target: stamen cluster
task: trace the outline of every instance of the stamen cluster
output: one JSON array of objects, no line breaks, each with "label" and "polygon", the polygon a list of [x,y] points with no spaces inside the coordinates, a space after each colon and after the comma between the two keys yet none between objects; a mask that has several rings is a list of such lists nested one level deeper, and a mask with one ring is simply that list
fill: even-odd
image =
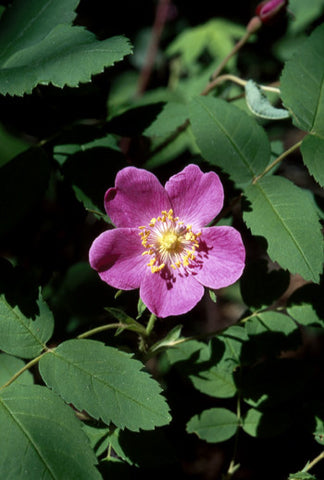
[{"label": "stamen cluster", "polygon": [[196,256],[196,252],[199,246],[199,237],[202,232],[194,233],[191,225],[184,225],[184,222],[179,220],[179,217],[174,217],[173,210],[167,211],[163,210],[160,216],[151,219],[148,226],[140,226],[140,235],[142,240],[142,244],[145,249],[142,255],[148,255],[152,256],[147,266],[150,267],[152,273],[160,272],[166,265],[175,270],[178,268],[185,268],[189,267],[191,262],[195,260]]}]

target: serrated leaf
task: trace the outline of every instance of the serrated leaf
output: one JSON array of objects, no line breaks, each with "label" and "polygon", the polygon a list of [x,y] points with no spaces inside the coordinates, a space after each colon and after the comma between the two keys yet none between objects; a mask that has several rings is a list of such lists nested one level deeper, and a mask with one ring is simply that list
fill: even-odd
[{"label": "serrated leaf", "polygon": [[186,428],[188,433],[194,433],[207,442],[214,443],[222,442],[232,437],[236,432],[239,425],[239,421],[236,415],[230,410],[223,408],[213,408],[202,412],[202,413],[191,418],[187,424]]},{"label": "serrated leaf", "polygon": [[278,108],[274,107],[259,86],[252,80],[248,80],[245,86],[246,102],[248,107],[253,114],[260,118],[271,120],[279,120],[289,118],[290,114],[286,109]]},{"label": "serrated leaf", "polygon": [[306,166],[309,172],[320,185],[324,188],[324,164],[323,160],[324,156],[324,139],[314,135],[307,135],[303,140],[301,147],[301,151],[303,158],[304,163]]},{"label": "serrated leaf", "polygon": [[273,311],[268,311],[264,312],[261,312],[249,319],[246,323],[246,328],[249,336],[259,335],[265,332],[272,332],[281,333],[285,335],[289,335],[297,329],[296,323],[288,316],[282,313],[277,312]]},{"label": "serrated leaf", "polygon": [[288,269],[292,273],[298,273],[307,280],[318,282],[323,266],[323,240],[317,213],[307,193],[297,187],[285,178],[269,176],[263,178],[254,184],[247,187],[245,193],[252,206],[252,211],[244,212],[244,219],[254,235],[260,235],[266,238],[268,245],[268,253],[272,260],[278,262],[284,269]]},{"label": "serrated leaf", "polygon": [[[39,479],[48,480],[68,478],[70,480],[99,480],[101,476],[95,467],[96,459],[94,454],[90,447],[86,436],[81,428],[81,423],[76,418],[72,409],[63,403],[61,399],[45,387],[37,385],[14,385],[0,391],[0,425],[1,431],[7,434],[0,437],[1,462],[0,475],[2,479],[29,480]],[[17,448],[21,453],[17,458]]]},{"label": "serrated leaf", "polygon": [[307,131],[324,139],[324,51],[322,47],[324,42],[324,26],[323,24],[316,28],[313,32],[293,56],[293,57],[285,63],[280,82],[281,94],[284,105],[292,114],[294,124],[299,128]]},{"label": "serrated leaf", "polygon": [[39,364],[40,372],[46,384],[62,396],[67,403],[72,403],[77,409],[87,411],[89,415],[97,419],[100,418],[107,424],[113,423],[118,427],[136,431],[140,429],[148,430],[168,423],[170,419],[168,406],[164,398],[160,395],[161,389],[157,382],[146,373],[142,371],[143,365],[129,355],[116,349],[93,340],[71,340],[62,343],[54,350],[42,357]]},{"label": "serrated leaf", "polygon": [[315,431],[313,432],[315,440],[319,443],[319,444],[324,445],[324,419],[317,416],[315,416],[315,423],[316,421]]},{"label": "serrated leaf", "polygon": [[202,155],[209,163],[220,167],[239,185],[246,185],[266,167],[270,158],[270,145],[265,132],[251,116],[234,106],[220,99],[209,97],[197,97],[190,103],[190,120],[195,138]]},{"label": "serrated leaf", "polygon": [[230,398],[234,396],[237,390],[237,388],[233,376],[233,366],[229,363],[223,361],[218,365],[213,366],[208,370],[199,373],[199,375],[190,375],[190,378],[195,388],[201,392],[207,395],[219,398]]},{"label": "serrated leaf", "polygon": [[17,306],[13,307],[8,303],[4,295],[0,295],[0,347],[4,352],[24,358],[33,358],[40,354],[45,347],[47,341],[51,338],[54,327],[54,321],[53,316],[47,305],[40,296],[37,303],[39,311],[35,319],[26,317]]},{"label": "serrated leaf", "polygon": [[[75,15],[68,9],[72,6],[67,3],[64,10],[63,1],[58,5],[59,9],[55,12],[55,2],[49,0],[45,5],[39,0],[32,0],[30,9],[23,9],[25,16],[21,15],[21,0],[16,0],[9,10],[9,15],[5,14],[1,20],[0,28],[6,32],[0,39],[0,89],[1,94],[20,95],[30,93],[36,85],[50,83],[61,88],[66,85],[74,87],[81,83],[90,81],[92,75],[102,72],[107,67],[122,59],[126,55],[131,53],[131,48],[127,39],[120,36],[98,41],[94,35],[82,27],[69,25],[68,20]],[[64,11],[63,22],[57,21],[60,10]],[[18,18],[13,15],[16,11]],[[13,35],[17,30],[17,37]],[[77,2],[72,2],[73,7]]]},{"label": "serrated leaf", "polygon": [[171,133],[179,127],[184,124],[188,116],[188,107],[185,103],[169,102],[164,105],[164,106],[162,111],[149,127],[144,131],[144,135],[162,137]]},{"label": "serrated leaf", "polygon": [[305,304],[301,305],[293,305],[287,309],[288,313],[295,321],[301,325],[306,326],[324,327],[324,321],[318,317],[316,312],[311,305]]},{"label": "serrated leaf", "polygon": [[[2,353],[0,355],[0,386],[3,385],[12,378],[12,376],[25,366],[25,362],[19,358]],[[26,384],[33,384],[33,377],[31,373],[27,370],[20,375],[15,381],[15,384],[19,383]]]}]

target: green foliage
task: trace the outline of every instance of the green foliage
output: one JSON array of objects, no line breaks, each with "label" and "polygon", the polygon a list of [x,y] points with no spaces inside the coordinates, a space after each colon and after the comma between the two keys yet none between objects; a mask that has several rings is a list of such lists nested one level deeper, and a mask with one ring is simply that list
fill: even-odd
[{"label": "green foliage", "polygon": [[38,313],[34,319],[26,317],[21,311],[18,306],[12,306],[6,299],[4,295],[0,296],[0,313],[1,317],[0,330],[0,348],[7,353],[25,358],[32,358],[40,354],[45,347],[47,342],[52,336],[54,325],[54,321],[52,313],[46,304],[40,296],[37,303],[38,307]]},{"label": "green foliage", "polygon": [[212,165],[220,167],[239,185],[246,185],[267,166],[270,156],[270,145],[264,130],[250,117],[244,112],[220,99],[196,97],[190,104],[190,120],[195,138],[204,159]]},{"label": "green foliage", "polygon": [[[288,269],[291,273],[298,273],[308,280],[318,282],[323,267],[323,247],[321,230],[317,213],[308,194],[295,186],[285,178],[269,176],[246,188],[245,193],[252,206],[252,211],[244,212],[244,219],[254,235],[263,235],[268,242],[268,252],[272,260],[277,261],[281,267]],[[310,230],[313,236],[308,235]]]},{"label": "green foliage", "polygon": [[[45,479],[62,478],[96,480],[101,478],[99,473],[95,467],[96,459],[94,454],[81,427],[72,410],[61,401],[55,394],[45,387],[36,385],[15,385],[0,392],[0,421],[2,432],[6,431],[6,435],[1,435],[0,444],[2,459],[1,474],[4,478],[27,479],[33,479],[41,477]],[[17,460],[17,445],[22,453]]]},{"label": "green foliage", "polygon": [[40,362],[40,372],[46,384],[62,396],[65,401],[74,405],[77,409],[86,411],[93,417],[97,419],[101,418],[108,425],[111,421],[118,427],[126,427],[131,430],[148,429],[168,423],[170,419],[166,402],[160,394],[161,389],[155,381],[146,373],[141,371],[143,365],[125,353],[111,347],[106,347],[102,343],[91,340],[71,340],[62,343],[59,347],[43,356]]},{"label": "green foliage", "polygon": [[[318,450],[324,443],[324,415],[322,402],[323,266],[324,106],[323,102],[324,56],[323,0],[289,0],[295,19],[281,12],[275,20],[249,39],[244,26],[216,17],[199,26],[195,13],[187,16],[168,18],[153,64],[143,53],[151,52],[145,14],[130,31],[126,21],[121,27],[111,10],[105,17],[87,0],[15,0],[7,7],[0,7],[0,214],[0,423],[1,479],[104,479],[171,476],[197,473],[198,456],[215,442],[223,463],[216,472],[201,472],[201,476],[232,478],[236,470],[248,466],[254,478],[286,480],[288,472],[306,466],[288,479],[316,479],[308,470],[319,461]],[[190,163],[198,164],[203,171],[216,171],[224,187],[224,207],[217,220],[240,231],[246,248],[246,265],[240,281],[227,288],[207,292],[198,306],[180,318],[154,318],[135,292],[117,292],[100,279],[87,260],[92,240],[107,229],[114,228],[106,214],[102,199],[120,170],[129,165],[152,170],[162,183]],[[273,461],[273,444],[285,449],[283,472]],[[291,465],[291,449],[298,445],[298,461]],[[126,57],[133,51],[127,37],[135,39],[135,59]],[[147,72],[151,76],[143,94],[139,91]],[[269,95],[260,83],[278,86]],[[218,76],[214,72],[232,51]],[[141,47],[136,39],[146,39]],[[131,15],[131,2],[125,11]]]},{"label": "green foliage", "polygon": [[71,22],[75,16],[73,10],[78,3],[74,0],[67,2],[61,1],[57,2],[49,1],[44,6],[41,0],[33,0],[27,4],[19,0],[16,0],[1,18],[0,31],[0,90],[1,94],[20,95],[30,93],[37,84],[52,84],[61,88],[66,85],[77,86],[82,82],[89,82],[93,75],[121,60],[126,55],[131,53],[131,48],[127,39],[120,36],[98,41],[94,35],[81,27],[72,27]]},{"label": "green foliage", "polygon": [[187,425],[187,429],[188,433],[195,433],[203,440],[214,443],[222,442],[231,438],[236,433],[239,423],[236,415],[229,410],[222,408],[211,408],[213,409],[206,410],[190,419]]}]

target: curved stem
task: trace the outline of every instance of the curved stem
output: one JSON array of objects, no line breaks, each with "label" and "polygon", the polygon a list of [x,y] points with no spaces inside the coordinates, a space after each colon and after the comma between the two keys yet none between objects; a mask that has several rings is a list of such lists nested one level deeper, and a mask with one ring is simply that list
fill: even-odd
[{"label": "curved stem", "polygon": [[258,181],[277,165],[284,159],[289,155],[300,147],[302,143],[302,140],[292,146],[273,161],[262,173],[253,179],[252,184],[254,184]]},{"label": "curved stem", "polygon": [[14,374],[5,384],[0,387],[0,390],[5,388],[12,384],[16,379],[33,366],[37,364],[39,361],[48,351],[45,351],[37,357],[33,359],[22,367],[19,371]]},{"label": "curved stem", "polygon": [[118,323],[113,323],[105,325],[100,326],[92,329],[81,334],[76,337],[78,339],[84,339],[110,329],[116,329],[120,328],[132,330],[134,331],[134,327],[130,324],[126,324],[121,322],[116,322]]},{"label": "curved stem", "polygon": [[229,60],[237,53],[248,40],[252,34],[253,32],[247,30],[243,36],[236,44],[231,51],[222,61],[212,75],[212,79],[215,79],[220,73],[226,65]]},{"label": "curved stem", "polygon": [[[232,81],[232,82],[244,87],[247,83],[247,80],[244,80],[239,77],[236,76],[231,74],[225,74],[216,78],[206,86],[204,90],[202,91],[201,95],[206,95],[217,86],[220,84],[224,83],[226,81]],[[259,85],[259,86],[262,90],[276,93],[280,94],[280,90],[278,87]]]},{"label": "curved stem", "polygon": [[148,337],[151,333],[154,327],[157,317],[152,313],[149,319],[146,329],[146,334]]},{"label": "curved stem", "polygon": [[303,470],[304,472],[308,471],[320,461],[323,459],[324,459],[324,451],[322,451],[321,454],[320,454],[307,465]]}]

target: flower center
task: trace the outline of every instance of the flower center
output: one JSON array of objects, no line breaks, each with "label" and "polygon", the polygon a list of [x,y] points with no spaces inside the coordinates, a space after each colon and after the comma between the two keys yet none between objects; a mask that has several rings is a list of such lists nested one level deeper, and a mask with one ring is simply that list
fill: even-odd
[{"label": "flower center", "polygon": [[152,256],[147,266],[150,267],[152,274],[161,271],[165,266],[169,266],[174,269],[187,268],[196,259],[196,251],[199,246],[199,237],[202,232],[194,233],[191,225],[184,225],[184,222],[179,221],[179,217],[174,217],[172,208],[168,211],[162,211],[160,216],[156,218],[152,218],[148,226],[140,226],[140,235],[142,239],[142,244],[145,250],[142,254]]}]

